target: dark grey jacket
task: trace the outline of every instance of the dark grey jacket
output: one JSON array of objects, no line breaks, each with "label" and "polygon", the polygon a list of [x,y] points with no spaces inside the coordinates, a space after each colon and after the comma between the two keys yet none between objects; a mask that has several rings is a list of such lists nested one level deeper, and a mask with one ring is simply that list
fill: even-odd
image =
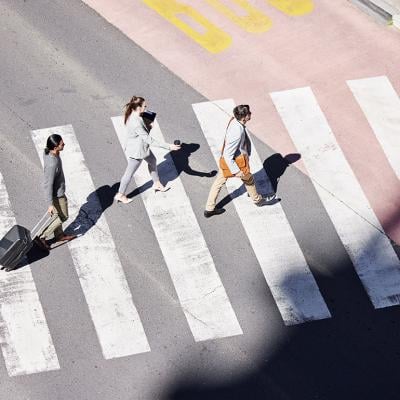
[{"label": "dark grey jacket", "polygon": [[57,197],[61,197],[65,195],[65,180],[63,171],[61,158],[59,156],[55,156],[50,153],[45,155],[45,152],[43,156],[44,166],[44,185],[45,197],[48,205],[52,204],[52,199]]}]

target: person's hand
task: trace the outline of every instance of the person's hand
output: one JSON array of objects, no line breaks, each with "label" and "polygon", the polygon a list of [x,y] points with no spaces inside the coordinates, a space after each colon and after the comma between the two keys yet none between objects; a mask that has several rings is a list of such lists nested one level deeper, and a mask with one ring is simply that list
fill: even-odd
[{"label": "person's hand", "polygon": [[172,151],[176,151],[181,149],[181,145],[169,144],[169,150]]},{"label": "person's hand", "polygon": [[244,173],[241,171],[239,171],[239,172],[235,174],[235,177],[241,178],[244,177]]},{"label": "person's hand", "polygon": [[56,208],[52,205],[51,204],[48,208],[47,212],[52,216],[56,211]]}]

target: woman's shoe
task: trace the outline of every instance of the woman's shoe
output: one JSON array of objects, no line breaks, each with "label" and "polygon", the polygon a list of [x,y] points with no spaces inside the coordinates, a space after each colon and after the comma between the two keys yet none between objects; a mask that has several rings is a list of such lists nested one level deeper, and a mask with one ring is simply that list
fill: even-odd
[{"label": "woman's shoe", "polygon": [[118,193],[114,196],[114,200],[118,203],[118,202],[122,202],[124,204],[128,204],[132,202],[133,200],[134,199],[128,198],[124,195]]},{"label": "woman's shoe", "polygon": [[165,192],[169,190],[171,188],[169,187],[164,186],[160,183],[158,184],[153,184],[153,186],[152,187],[155,192]]}]

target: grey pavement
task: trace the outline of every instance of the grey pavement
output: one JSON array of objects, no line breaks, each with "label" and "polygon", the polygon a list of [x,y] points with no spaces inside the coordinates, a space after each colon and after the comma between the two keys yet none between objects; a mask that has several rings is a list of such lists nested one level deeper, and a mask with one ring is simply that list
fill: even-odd
[{"label": "grey pavement", "polygon": [[[143,204],[138,196],[130,207],[107,206],[105,213],[125,271],[135,304],[140,312],[152,352],[110,360],[103,358],[68,249],[64,245],[31,266],[61,366],[58,371],[9,378],[4,362],[0,359],[0,400],[21,400],[252,399],[397,399],[400,387],[398,376],[400,356],[400,307],[374,310],[333,227],[310,181],[294,166],[290,166],[279,182],[278,193],[286,215],[332,315],[330,319],[289,327],[284,325],[232,202],[226,205],[227,212],[221,216],[207,220],[202,216],[205,201],[212,179],[182,174],[181,178],[206,241],[244,333],[240,336],[196,343],[188,327]],[[157,112],[159,122],[168,141],[179,138],[183,142],[200,144],[200,148],[189,158],[191,168],[203,171],[214,169],[214,161],[190,104],[207,100],[79,1],[0,0],[1,59],[0,70],[0,169],[5,179],[17,220],[27,226],[33,226],[45,207],[41,187],[42,172],[29,130],[67,124],[73,124],[96,188],[104,187],[109,194],[125,169],[125,159],[112,127],[110,117],[121,114],[122,107],[133,94],[142,94]],[[276,152],[255,139],[258,152],[263,160]]]}]

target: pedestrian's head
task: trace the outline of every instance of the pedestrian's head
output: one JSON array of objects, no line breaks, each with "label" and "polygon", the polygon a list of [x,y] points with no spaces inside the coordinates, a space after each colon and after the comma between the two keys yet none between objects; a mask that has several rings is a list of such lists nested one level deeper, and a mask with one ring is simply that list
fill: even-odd
[{"label": "pedestrian's head", "polygon": [[53,134],[48,137],[45,150],[45,154],[49,154],[49,152],[53,150],[57,150],[59,151],[63,150],[64,144],[63,140],[61,136],[57,134]]},{"label": "pedestrian's head", "polygon": [[244,123],[245,123],[251,119],[251,113],[249,105],[238,105],[233,109],[233,113],[236,119],[241,122]]},{"label": "pedestrian's head", "polygon": [[146,105],[145,99],[142,97],[137,96],[133,96],[129,102],[125,105],[125,117],[124,119],[125,125],[127,121],[133,110],[134,111],[135,111],[139,113],[139,114],[145,111]]}]

